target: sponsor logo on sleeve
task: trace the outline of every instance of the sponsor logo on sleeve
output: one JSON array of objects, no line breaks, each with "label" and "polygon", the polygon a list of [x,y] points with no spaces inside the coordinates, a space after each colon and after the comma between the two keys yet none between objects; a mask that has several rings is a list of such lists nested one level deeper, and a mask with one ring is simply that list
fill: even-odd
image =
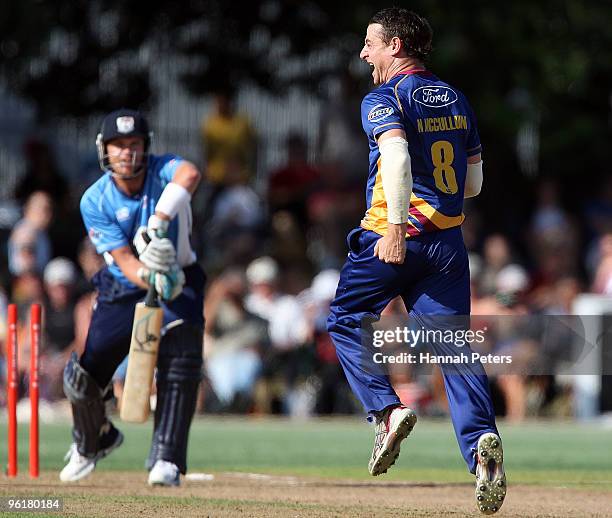
[{"label": "sponsor logo on sleeve", "polygon": [[93,227],[92,226],[89,230],[88,234],[91,240],[95,243],[97,242],[101,239],[102,235],[100,231],[99,231]]},{"label": "sponsor logo on sleeve", "polygon": [[394,111],[392,107],[386,107],[382,104],[378,104],[371,109],[368,114],[368,122],[379,122],[391,115]]},{"label": "sponsor logo on sleeve", "polygon": [[124,221],[130,218],[130,212],[128,207],[123,207],[115,211],[116,219],[120,222]]},{"label": "sponsor logo on sleeve", "polygon": [[458,96],[456,92],[449,87],[443,86],[423,86],[414,90],[412,96],[413,100],[420,104],[433,108],[441,108],[454,103],[458,100]]}]

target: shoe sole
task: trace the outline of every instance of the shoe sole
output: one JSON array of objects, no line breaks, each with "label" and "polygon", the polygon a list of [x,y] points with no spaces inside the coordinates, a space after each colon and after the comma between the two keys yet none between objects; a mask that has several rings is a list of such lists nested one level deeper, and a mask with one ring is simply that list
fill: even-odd
[{"label": "shoe sole", "polygon": [[180,484],[180,476],[179,474],[179,478],[170,482],[167,481],[157,480],[152,481],[149,476],[148,482],[149,487],[150,486],[161,487],[178,487]]},{"label": "shoe sole", "polygon": [[[476,503],[482,514],[489,515],[496,513],[501,507],[505,499],[507,490],[506,479],[503,467],[503,447],[500,439],[495,433],[487,433],[479,438],[477,452],[480,469],[477,473],[481,474],[481,478],[476,480],[476,492],[475,490]],[[495,463],[490,471],[489,464],[492,461]],[[490,474],[492,470],[492,477]]]},{"label": "shoe sole", "polygon": [[63,479],[60,472],[60,480],[63,482],[76,482],[86,477],[92,473],[95,469],[98,461],[104,458],[109,455],[112,451],[119,447],[123,442],[124,438],[123,434],[119,431],[117,438],[113,444],[105,449],[100,451],[93,460],[93,462],[86,467],[86,469],[82,470],[68,479]]},{"label": "shoe sole", "polygon": [[84,469],[70,476],[70,478],[63,478],[63,469],[60,473],[60,481],[65,483],[76,482],[86,477],[91,474],[94,470],[96,465],[94,460],[92,463],[87,465]]},{"label": "shoe sole", "polygon": [[417,421],[417,417],[415,413],[410,411],[404,419],[400,422],[395,431],[388,433],[385,443],[374,462],[370,464],[369,471],[372,476],[377,476],[386,473],[389,468],[394,465],[400,453],[400,447],[401,443],[412,431]]}]

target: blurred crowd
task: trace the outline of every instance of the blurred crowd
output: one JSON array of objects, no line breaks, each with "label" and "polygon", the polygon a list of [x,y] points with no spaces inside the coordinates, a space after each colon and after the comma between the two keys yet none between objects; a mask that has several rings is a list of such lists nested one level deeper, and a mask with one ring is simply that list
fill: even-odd
[{"label": "blurred crowd", "polygon": [[[311,143],[299,130],[285,135],[285,162],[272,171],[256,171],[258,147],[262,145],[247,114],[236,112],[231,94],[216,94],[212,111],[203,121],[201,128],[203,159],[201,163],[206,179],[194,199],[194,245],[209,277],[205,307],[205,374],[199,405],[200,412],[272,413],[302,416],[361,411],[346,383],[325,324],[346,252],[345,235],[360,222],[365,209],[364,188],[367,164],[367,147],[353,93],[347,85],[343,103],[330,102],[318,132],[320,140]],[[77,207],[81,192],[64,178],[48,144],[32,139],[24,148],[25,172],[14,192],[19,211],[0,211],[2,253],[0,299],[2,384],[5,388],[6,311],[9,301],[18,305],[21,322],[19,329],[21,395],[27,392],[28,314],[31,303],[43,304],[44,334],[41,361],[41,397],[50,402],[62,401],[62,369],[71,350],[82,351],[95,295],[89,280],[104,263],[87,238]],[[604,178],[597,197],[587,202],[580,214],[568,212],[562,201],[559,182],[545,177],[537,183],[537,200],[520,240],[510,240],[507,233],[484,233],[477,200],[466,206],[464,236],[470,256],[472,307],[474,315],[571,314],[575,298],[584,291],[612,295],[612,178]],[[497,411],[513,420],[542,415],[572,415],[571,387],[551,374],[529,375],[503,374],[491,380]],[[445,415],[448,409],[440,372],[425,376],[398,370],[390,375],[403,401],[427,415]],[[404,316],[407,311],[399,299],[388,306],[386,314]],[[117,395],[121,393],[122,372],[114,380]],[[0,388],[0,403],[4,404],[5,390]]]}]

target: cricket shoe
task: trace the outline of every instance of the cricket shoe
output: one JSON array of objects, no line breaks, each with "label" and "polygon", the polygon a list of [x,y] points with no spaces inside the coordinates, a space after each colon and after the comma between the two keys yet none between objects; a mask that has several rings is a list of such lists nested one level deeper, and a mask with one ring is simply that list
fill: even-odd
[{"label": "cricket shoe", "polygon": [[375,442],[371,459],[368,466],[369,472],[373,477],[387,472],[390,466],[394,464],[400,453],[400,444],[411,432],[417,421],[417,415],[410,409],[403,406],[397,406],[385,410],[377,416],[376,421]]},{"label": "cricket shoe", "polygon": [[178,467],[174,463],[163,460],[157,460],[149,474],[148,484],[152,486],[180,486],[180,472]]},{"label": "cricket shoe", "polygon": [[82,479],[92,473],[95,468],[98,461],[105,457],[122,444],[124,437],[122,433],[109,422],[104,425],[106,429],[100,439],[101,450],[93,457],[82,456],[78,451],[76,443],[72,443],[67,453],[63,459],[69,463],[61,470],[60,479],[63,482],[74,482]]},{"label": "cricket shoe", "polygon": [[507,489],[506,482],[506,478],[503,465],[503,449],[501,440],[499,436],[493,433],[485,433],[479,438],[476,455],[477,462],[476,471],[476,489],[475,493],[477,506],[482,513],[486,515],[490,515],[496,513],[502,505],[505,499]]}]

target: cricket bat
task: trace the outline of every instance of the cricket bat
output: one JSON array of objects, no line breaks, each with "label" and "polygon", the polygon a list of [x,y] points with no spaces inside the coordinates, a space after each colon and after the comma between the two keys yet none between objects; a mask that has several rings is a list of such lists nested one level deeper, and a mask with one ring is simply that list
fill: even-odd
[{"label": "cricket bat", "polygon": [[120,416],[123,421],[141,423],[146,421],[150,412],[150,396],[154,373],[157,360],[163,317],[163,311],[159,304],[156,291],[154,286],[150,286],[144,301],[136,304],[128,361],[128,365],[121,404]]}]

